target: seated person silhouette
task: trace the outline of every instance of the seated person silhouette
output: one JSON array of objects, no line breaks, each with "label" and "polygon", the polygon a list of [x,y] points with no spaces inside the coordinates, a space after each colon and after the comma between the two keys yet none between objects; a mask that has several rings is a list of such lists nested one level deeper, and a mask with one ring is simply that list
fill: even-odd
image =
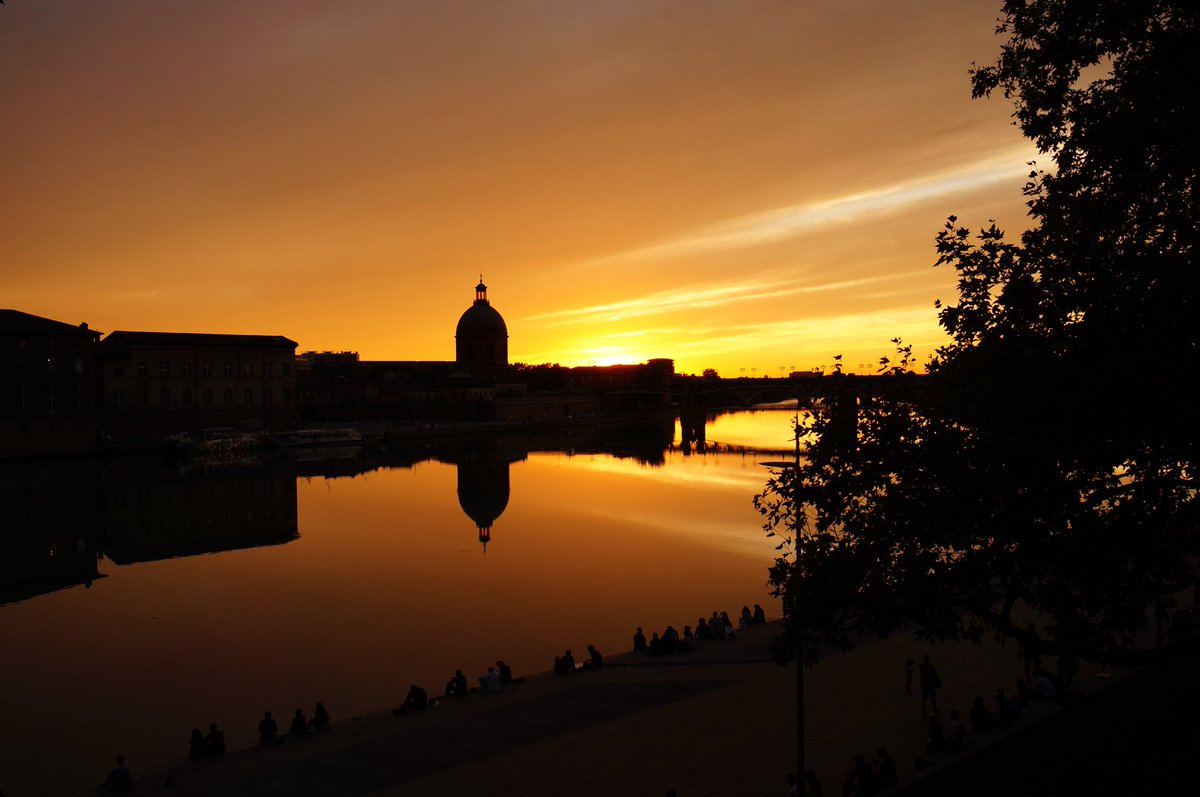
[{"label": "seated person silhouette", "polygon": [[219,730],[216,723],[210,723],[209,728],[209,732],[205,738],[205,742],[208,755],[213,756],[224,755],[226,748],[224,733]]},{"label": "seated person silhouette", "polygon": [[570,649],[567,649],[562,657],[556,657],[555,666],[555,672],[558,674],[572,674],[575,670],[575,661]]},{"label": "seated person silhouette", "polygon": [[127,791],[131,789],[133,785],[133,778],[131,770],[125,760],[124,755],[117,755],[116,760],[116,766],[110,771],[106,780],[102,786],[104,788],[111,788],[121,791]]},{"label": "seated person silhouette", "polygon": [[456,669],[455,673],[446,684],[445,696],[457,696],[467,694],[468,690],[467,680],[461,669]]},{"label": "seated person silhouette", "polygon": [[264,711],[263,718],[259,723],[259,741],[264,744],[279,743],[283,740],[278,736],[278,727],[277,722],[273,719],[271,711]]},{"label": "seated person silhouette", "polygon": [[322,702],[317,702],[313,717],[310,724],[312,731],[319,732],[329,730],[331,726],[330,716]]},{"label": "seated person silhouette", "polygon": [[297,708],[289,729],[289,734],[297,737],[309,734],[309,724],[301,708]]},{"label": "seated person silhouette", "polygon": [[199,728],[194,728],[191,733],[189,752],[188,756],[189,760],[197,760],[206,757],[208,753],[203,734]]},{"label": "seated person silhouette", "polygon": [[411,711],[422,711],[429,707],[430,703],[426,691],[417,685],[412,684],[405,701],[401,706],[393,710],[393,714],[402,714]]}]

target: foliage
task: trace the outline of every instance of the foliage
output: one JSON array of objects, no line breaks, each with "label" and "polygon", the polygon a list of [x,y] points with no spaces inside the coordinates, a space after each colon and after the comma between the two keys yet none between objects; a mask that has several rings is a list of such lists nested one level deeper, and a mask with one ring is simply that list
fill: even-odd
[{"label": "foliage", "polygon": [[[1145,627],[1149,608],[1169,606],[1177,591],[1197,583],[1194,559],[1200,551],[1193,462],[1200,438],[1186,375],[1200,367],[1200,275],[1196,267],[1196,86],[1200,52],[1194,3],[1009,0],[997,32],[1007,36],[998,63],[971,71],[975,97],[999,90],[1015,104],[1014,120],[1055,166],[1032,171],[1025,189],[1033,226],[1015,244],[994,223],[974,233],[952,216],[937,239],[938,263],[958,272],[958,299],[940,308],[939,319],[952,341],[937,352],[921,389],[875,391],[857,397],[857,435],[846,438],[846,397],[817,413],[803,432],[810,441],[807,459],[796,472],[780,473],[757,500],[769,531],[786,539],[770,582],[788,594],[794,622],[812,645],[848,645],[859,632],[883,633],[909,622],[927,637],[978,636],[988,628],[1017,635],[1012,611],[1025,604],[1050,618],[1050,635],[1058,645],[1095,656]],[[910,381],[911,359],[883,362],[888,384]]]},{"label": "foliage", "polygon": [[715,380],[720,378],[717,370],[713,368],[704,368],[701,375],[704,379]]}]

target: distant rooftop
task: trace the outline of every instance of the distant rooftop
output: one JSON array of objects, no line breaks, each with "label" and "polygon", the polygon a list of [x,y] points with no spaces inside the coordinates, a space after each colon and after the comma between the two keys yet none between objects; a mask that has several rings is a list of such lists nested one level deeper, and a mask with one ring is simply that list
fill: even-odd
[{"label": "distant rooftop", "polygon": [[136,345],[141,346],[175,347],[250,348],[277,348],[294,350],[299,344],[283,336],[198,333],[143,332],[117,330],[111,333],[102,341],[102,346],[107,348]]},{"label": "distant rooftop", "polygon": [[98,337],[101,333],[89,329],[86,323],[75,325],[46,318],[11,309],[0,309],[0,331],[7,332],[25,332],[49,334],[67,334],[71,333],[86,334]]}]

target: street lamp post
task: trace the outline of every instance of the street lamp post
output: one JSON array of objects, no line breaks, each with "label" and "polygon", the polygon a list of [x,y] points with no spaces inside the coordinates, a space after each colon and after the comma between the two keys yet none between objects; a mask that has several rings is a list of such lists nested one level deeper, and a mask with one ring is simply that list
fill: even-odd
[{"label": "street lamp post", "polygon": [[[804,662],[805,658],[804,638],[801,632],[799,604],[800,597],[799,580],[801,576],[800,563],[801,548],[799,536],[797,531],[793,565],[785,586],[784,604],[785,612],[785,623],[794,629],[793,637],[795,665],[795,754],[796,776],[802,790],[806,771],[805,738]],[[790,463],[763,463],[792,470],[793,510],[796,514],[798,527],[801,508],[799,498],[800,440],[801,432],[797,417],[794,433],[794,460]]]},{"label": "street lamp post", "polygon": [[[795,628],[795,660],[796,764],[797,768],[796,775],[799,788],[803,789],[806,767],[805,742],[804,659],[804,640],[799,628]],[[792,620],[794,627],[799,625],[799,597],[798,580],[800,576],[799,562],[801,550],[799,536],[797,532],[793,566],[793,575],[789,582],[789,593],[788,598],[789,610],[793,612]],[[800,439],[800,429],[797,415],[797,421],[794,429],[793,498],[793,510],[796,514],[798,526],[800,509],[799,499]]]}]

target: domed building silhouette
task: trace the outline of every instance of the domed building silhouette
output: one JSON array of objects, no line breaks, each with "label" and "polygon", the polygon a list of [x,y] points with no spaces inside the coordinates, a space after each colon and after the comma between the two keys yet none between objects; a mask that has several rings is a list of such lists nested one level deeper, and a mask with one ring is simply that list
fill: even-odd
[{"label": "domed building silhouette", "polygon": [[491,306],[487,298],[487,286],[483,283],[481,274],[480,281],[475,288],[475,299],[473,304],[463,313],[458,322],[455,335],[456,341],[456,364],[460,367],[474,368],[487,367],[503,367],[508,365],[508,335],[506,323],[500,313]]},{"label": "domed building silhouette", "polygon": [[479,539],[485,554],[487,544],[491,539],[491,527],[506,509],[510,496],[509,462],[501,458],[480,457],[476,455],[459,461],[457,465],[457,492],[460,508],[476,525]]}]

